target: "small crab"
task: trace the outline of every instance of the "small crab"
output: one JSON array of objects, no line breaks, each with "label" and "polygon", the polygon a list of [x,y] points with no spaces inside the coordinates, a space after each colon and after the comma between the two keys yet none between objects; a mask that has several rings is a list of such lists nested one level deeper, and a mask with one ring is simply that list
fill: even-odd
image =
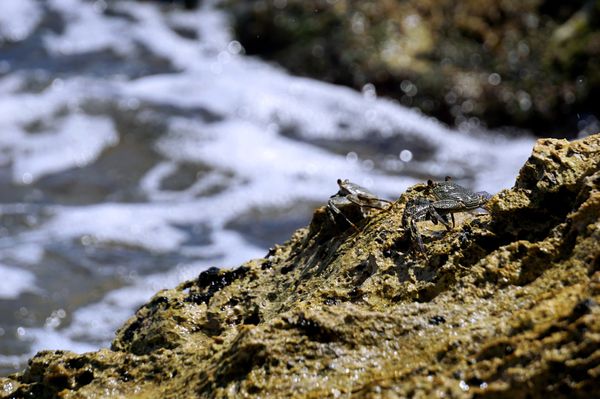
[{"label": "small crab", "polygon": [[386,204],[390,204],[390,202],[379,198],[365,188],[346,179],[344,180],[338,179],[337,182],[339,189],[337,193],[330,197],[326,207],[328,216],[333,223],[337,223],[336,219],[336,215],[341,217],[356,230],[358,230],[357,226],[348,218],[344,212],[356,212],[357,208],[360,212],[360,216],[363,218],[367,216],[367,212],[365,212],[365,208],[386,209]]},{"label": "small crab", "polygon": [[[402,221],[403,226],[408,225],[412,237],[416,240],[420,250],[424,253],[424,247],[421,235],[417,227],[417,222],[428,220],[435,224],[442,223],[449,232],[455,226],[454,213],[470,211],[484,206],[490,198],[490,194],[484,191],[478,192],[473,192],[451,181],[451,179],[448,175],[443,182],[435,182],[428,179],[426,192],[433,198],[419,197],[408,201],[404,210]],[[452,226],[450,225],[449,216],[452,221]]]},{"label": "small crab", "polygon": [[404,210],[402,220],[402,226],[409,226],[411,237],[416,239],[419,249],[424,253],[425,251],[421,235],[417,226],[417,222],[428,220],[436,224],[440,222],[446,226],[448,223],[447,215],[438,213],[433,205],[434,201],[421,197],[419,197],[408,201]]}]

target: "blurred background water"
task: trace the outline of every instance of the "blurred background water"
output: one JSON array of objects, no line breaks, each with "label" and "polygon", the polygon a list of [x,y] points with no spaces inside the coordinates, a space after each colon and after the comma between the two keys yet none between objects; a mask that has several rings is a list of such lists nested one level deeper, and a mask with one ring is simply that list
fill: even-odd
[{"label": "blurred background water", "polygon": [[374,85],[365,84],[361,91],[290,75],[277,65],[246,56],[224,13],[208,0],[193,10],[157,2],[62,0],[0,1],[0,375],[18,370],[35,351],[46,349],[92,350],[109,345],[116,328],[156,291],[193,277],[210,266],[230,267],[265,254],[270,246],[286,241],[294,230],[309,223],[312,211],[337,191],[336,178],[349,178],[387,199],[396,199],[410,184],[447,175],[474,189],[495,192],[512,185],[520,166],[530,154],[533,138],[526,134],[508,136],[474,127],[451,129],[432,118],[377,95]]}]

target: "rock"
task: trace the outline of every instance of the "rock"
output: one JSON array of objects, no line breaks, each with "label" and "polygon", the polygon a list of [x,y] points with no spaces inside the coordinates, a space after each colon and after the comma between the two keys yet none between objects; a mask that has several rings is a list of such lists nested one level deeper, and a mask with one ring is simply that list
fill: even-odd
[{"label": "rock", "polygon": [[210,269],[172,289],[160,291],[119,330],[111,348],[84,354],[56,351],[39,352],[24,371],[0,380],[0,396],[5,398],[208,397],[330,397],[334,396],[495,398],[596,397],[600,394],[600,134],[576,141],[540,139],[511,189],[504,190],[490,199],[487,215],[460,214],[454,231],[444,234],[428,222],[421,222],[427,257],[416,251],[400,221],[407,199],[419,195],[424,185],[414,186],[387,210],[376,210],[359,224],[360,232],[331,225],[322,208],[318,209],[309,228],[299,229],[288,242],[271,250],[266,258],[252,260],[233,270]]},{"label": "rock", "polygon": [[567,131],[576,132],[590,126],[598,126],[595,100],[600,92],[600,74],[597,66],[600,61],[600,0],[561,2],[539,0],[526,2],[482,0],[414,0],[402,1],[386,0],[374,2],[342,0],[260,0],[249,2],[227,0],[224,7],[232,16],[237,37],[249,54],[257,54],[276,61],[294,73],[361,89],[366,84],[374,84],[378,93],[398,100],[406,106],[417,107],[427,114],[454,125],[476,118],[491,127],[510,125],[531,129],[538,133],[560,135]]}]

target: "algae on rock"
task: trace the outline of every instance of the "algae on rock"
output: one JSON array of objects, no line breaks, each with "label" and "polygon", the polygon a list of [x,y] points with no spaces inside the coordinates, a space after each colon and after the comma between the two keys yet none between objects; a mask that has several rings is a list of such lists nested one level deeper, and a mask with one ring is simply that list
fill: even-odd
[{"label": "algae on rock", "polygon": [[423,185],[414,186],[386,211],[377,211],[359,223],[360,232],[331,225],[322,207],[316,211],[310,227],[298,230],[288,242],[273,249],[264,259],[253,260],[234,270],[210,269],[173,289],[160,291],[119,330],[111,348],[81,355],[62,351],[44,351],[32,358],[26,370],[0,380],[0,396],[8,398],[41,397],[88,398],[121,397],[160,398],[203,397],[485,397],[494,398],[591,397],[600,395],[600,154],[600,134],[577,141],[540,139],[513,186],[490,199],[488,215],[462,215],[454,230],[444,235],[423,224],[427,260],[414,250],[407,231],[400,225],[403,208],[409,198],[419,193]]}]

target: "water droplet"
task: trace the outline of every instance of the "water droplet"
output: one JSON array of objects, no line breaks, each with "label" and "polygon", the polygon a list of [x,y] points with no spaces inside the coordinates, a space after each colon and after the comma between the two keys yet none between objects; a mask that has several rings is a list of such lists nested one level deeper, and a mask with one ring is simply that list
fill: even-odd
[{"label": "water droplet", "polygon": [[243,53],[243,47],[239,41],[235,40],[232,41],[228,43],[227,50],[232,54],[240,54],[242,51]]},{"label": "water droplet", "polygon": [[27,185],[31,184],[33,181],[33,175],[30,173],[26,172],[22,174],[21,179],[22,184]]},{"label": "water droplet", "polygon": [[403,80],[400,85],[401,90],[407,95],[410,97],[414,97],[418,92],[417,86],[412,83],[411,81],[407,80]]},{"label": "water droplet", "polygon": [[87,246],[92,245],[94,240],[92,236],[88,235],[83,235],[80,239],[80,241],[83,246]]},{"label": "water droplet", "polygon": [[5,382],[3,386],[3,390],[7,393],[8,393],[12,392],[14,388],[12,382]]},{"label": "water droplet", "polygon": [[527,92],[521,91],[517,92],[518,103],[521,110],[526,112],[530,109],[532,104],[530,96]]},{"label": "water droplet", "polygon": [[444,96],[446,103],[451,105],[456,103],[457,99],[457,96],[455,92],[454,91],[450,91]]},{"label": "water droplet", "polygon": [[488,83],[494,86],[496,86],[500,84],[502,80],[500,75],[497,73],[493,73],[488,76]]},{"label": "water droplet", "polygon": [[367,99],[375,99],[377,95],[375,86],[371,83],[366,83],[362,88],[362,92],[363,96]]},{"label": "water droplet", "polygon": [[526,15],[524,19],[526,24],[528,28],[535,29],[538,27],[539,23],[539,18],[537,15],[530,13]]},{"label": "water droplet", "polygon": [[318,45],[314,45],[311,50],[311,54],[315,57],[319,58],[323,56],[325,52],[323,47],[322,46],[317,44]]},{"label": "water droplet", "polygon": [[410,150],[404,149],[406,150],[402,150],[399,155],[400,160],[404,162],[409,162],[412,160],[413,156],[412,152]]},{"label": "water droplet", "polygon": [[469,100],[467,100],[463,102],[461,106],[461,111],[464,113],[468,113],[472,112],[474,108],[474,104],[473,101]]},{"label": "water droplet", "polygon": [[230,53],[225,51],[221,51],[218,55],[217,58],[220,63],[225,64],[229,63],[231,59],[231,55]]},{"label": "water droplet", "polygon": [[459,388],[464,392],[465,392],[469,391],[470,388],[468,384],[463,380],[462,379],[459,383]]},{"label": "water droplet", "polygon": [[45,328],[53,329],[57,328],[60,324],[61,322],[59,318],[57,317],[56,316],[54,312],[53,313],[50,317],[46,318],[44,325]]}]

